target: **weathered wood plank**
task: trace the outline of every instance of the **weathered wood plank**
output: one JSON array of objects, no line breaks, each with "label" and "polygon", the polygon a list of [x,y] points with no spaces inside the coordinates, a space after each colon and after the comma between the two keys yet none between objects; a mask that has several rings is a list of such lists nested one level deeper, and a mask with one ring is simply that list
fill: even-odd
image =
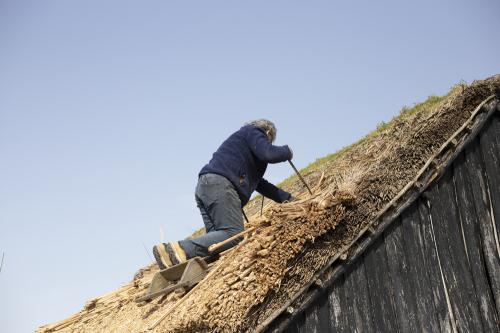
[{"label": "weathered wood plank", "polygon": [[392,282],[387,275],[388,270],[387,257],[385,248],[383,235],[381,235],[369,249],[364,257],[365,266],[371,305],[371,313],[374,327],[377,332],[395,332],[398,328],[395,312],[395,307],[393,293],[393,287]]},{"label": "weathered wood plank", "polygon": [[483,329],[487,332],[497,332],[499,323],[498,317],[492,293],[489,286],[482,248],[479,226],[476,210],[474,204],[474,200],[471,187],[465,175],[468,165],[464,154],[458,157],[453,166],[453,174],[456,194],[457,206],[459,211],[461,224],[466,245],[468,262],[470,267],[475,288],[476,295],[479,301],[480,313],[483,325]]},{"label": "weathered wood plank", "polygon": [[305,327],[305,313],[300,313],[295,319],[287,328],[285,332],[290,333],[297,333],[306,332]]},{"label": "weathered wood plank", "polygon": [[452,174],[449,172],[442,177],[438,183],[438,187],[434,187],[435,195],[436,200],[433,201],[431,207],[431,213],[436,242],[442,270],[445,281],[456,325],[459,331],[470,332],[477,332],[482,330],[481,320],[472,277],[469,267],[461,231],[460,220],[455,200]]},{"label": "weathered wood plank", "polygon": [[468,260],[471,270],[475,288],[481,311],[480,312],[485,330],[488,330],[493,324],[496,328],[498,324],[498,317],[493,296],[489,284],[487,270],[485,264],[485,259],[483,255],[481,233],[478,219],[471,186],[466,176],[466,169],[470,167],[466,162],[464,158],[460,158],[457,162],[454,168],[454,178],[456,191],[456,195],[464,237],[467,249]]},{"label": "weathered wood plank", "polygon": [[361,257],[351,268],[350,272],[345,277],[352,281],[352,301],[353,305],[352,310],[353,325],[350,327],[355,327],[357,332],[373,332],[375,331],[372,323],[369,294],[366,275],[365,272],[365,267]]},{"label": "weathered wood plank", "polygon": [[349,332],[348,326],[348,322],[349,314],[347,310],[345,299],[345,294],[346,292],[344,284],[345,280],[344,275],[343,275],[337,279],[337,280],[329,290],[329,294],[328,298],[330,319],[330,324],[332,331],[337,332]]},{"label": "weathered wood plank", "polygon": [[432,225],[431,217],[428,206],[428,200],[432,200],[431,192],[432,188],[426,191],[426,198],[420,198],[418,206],[418,212],[420,221],[423,256],[424,268],[425,268],[431,290],[435,314],[439,328],[437,331],[442,332],[449,332],[451,329],[451,320],[446,301],[445,289],[442,281],[441,272],[439,265],[437,250],[435,246],[435,237]]},{"label": "weathered wood plank", "polygon": [[[494,137],[497,144],[496,147],[500,149],[500,111],[497,111],[496,115],[492,117],[491,118],[489,122],[490,122],[490,126],[489,130],[492,134],[493,139]],[[497,154],[500,154],[500,150],[499,150],[497,150]],[[498,108],[500,108],[500,103],[499,103],[497,107]]]},{"label": "weathered wood plank", "polygon": [[498,111],[499,108],[500,110],[500,103],[497,104],[497,111],[495,115],[493,116],[491,120],[493,132],[498,144],[500,144],[500,111]]},{"label": "weathered wood plank", "polygon": [[429,277],[429,268],[425,265],[430,261],[425,259],[425,246],[423,236],[421,233],[421,225],[418,207],[418,204],[426,204],[422,201],[418,201],[410,207],[401,217],[402,224],[401,226],[406,257],[408,261],[408,272],[413,282],[413,291],[416,305],[415,312],[416,318],[418,322],[416,326],[421,332],[438,332],[440,327],[438,321],[434,304],[431,283]]},{"label": "weathered wood plank", "polygon": [[[304,320],[303,326],[298,329],[298,332],[306,332],[310,333],[315,332],[319,333],[324,332],[331,332],[330,323],[329,303],[328,296],[328,292],[325,292],[320,295],[318,299],[309,306],[303,314]],[[289,328],[288,327],[286,331],[287,333]],[[298,321],[296,319],[294,322]]]},{"label": "weathered wood plank", "polygon": [[318,326],[319,322],[317,309],[316,304],[313,303],[312,306],[310,306],[306,309],[305,314],[305,320],[304,331],[310,333],[315,333],[319,332],[318,330]]},{"label": "weathered wood plank", "polygon": [[416,315],[416,302],[414,292],[413,280],[415,277],[410,275],[408,261],[406,257],[403,241],[401,219],[397,219],[384,233],[385,237],[385,243],[387,255],[387,259],[389,270],[388,272],[392,281],[394,299],[395,303],[396,317],[400,331],[405,332],[411,331],[413,327],[418,327],[418,321]]},{"label": "weathered wood plank", "polygon": [[489,207],[487,191],[487,185],[484,172],[482,165],[479,143],[477,141],[468,147],[465,153],[467,161],[466,175],[472,191],[473,197],[473,201],[478,221],[482,244],[482,249],[485,260],[491,290],[495,301],[497,312],[500,310],[500,259],[498,255],[493,229],[492,218]]},{"label": "weathered wood plank", "polygon": [[[479,138],[482,155],[486,172],[485,172],[487,180],[491,201],[491,207],[492,205],[496,229],[496,235],[497,239],[500,239],[500,138],[495,136],[495,123],[492,119],[485,127]],[[499,135],[500,137],[500,128],[499,130]]]},{"label": "weathered wood plank", "polygon": [[315,306],[318,320],[316,332],[320,333],[323,332],[330,332],[331,330],[330,321],[329,306],[328,297],[326,292],[324,292],[318,299]]},{"label": "weathered wood plank", "polygon": [[346,326],[346,330],[350,332],[356,329],[356,324],[354,316],[354,305],[353,298],[355,292],[354,281],[351,276],[351,269],[348,269],[344,274],[344,287],[343,285],[344,291],[343,296],[341,299],[341,306],[344,310],[343,315],[344,313],[344,321]]}]

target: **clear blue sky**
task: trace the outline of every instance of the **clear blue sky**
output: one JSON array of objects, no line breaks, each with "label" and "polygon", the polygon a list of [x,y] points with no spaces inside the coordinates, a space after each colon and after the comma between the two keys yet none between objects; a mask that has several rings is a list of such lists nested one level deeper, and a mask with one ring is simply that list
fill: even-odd
[{"label": "clear blue sky", "polygon": [[[0,332],[28,332],[42,324],[62,319],[81,309],[86,300],[119,287],[150,261],[141,242],[149,248],[160,240],[160,226],[167,240],[182,238],[202,226],[193,195],[198,172],[221,142],[247,120],[264,117],[273,120],[278,126],[277,144],[288,144],[294,149],[296,166],[301,167],[352,142],[395,115],[402,106],[421,101],[431,94],[444,94],[455,83],[480,79],[500,72],[499,1],[93,1],[50,1],[0,0],[0,253],[5,252],[5,263],[0,275]],[[266,178],[277,183],[292,173],[288,165],[282,164],[270,166]]]}]

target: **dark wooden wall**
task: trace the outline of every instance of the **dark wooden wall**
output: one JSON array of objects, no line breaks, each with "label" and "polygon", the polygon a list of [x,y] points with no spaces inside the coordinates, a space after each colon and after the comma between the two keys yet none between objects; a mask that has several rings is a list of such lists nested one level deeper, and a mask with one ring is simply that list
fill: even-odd
[{"label": "dark wooden wall", "polygon": [[395,221],[374,244],[303,313],[293,320],[287,328],[288,332],[493,332],[500,332],[500,259],[499,255],[500,223],[500,118],[497,113],[487,123],[479,135],[458,157],[444,175]]}]

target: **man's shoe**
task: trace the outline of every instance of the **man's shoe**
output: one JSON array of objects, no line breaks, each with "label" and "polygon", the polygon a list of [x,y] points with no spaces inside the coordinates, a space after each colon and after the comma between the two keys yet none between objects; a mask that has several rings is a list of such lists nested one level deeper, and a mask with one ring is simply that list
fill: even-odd
[{"label": "man's shoe", "polygon": [[187,259],[185,252],[181,247],[178,242],[172,242],[168,243],[163,243],[153,246],[153,252],[154,256],[159,267],[162,270],[186,261]]},{"label": "man's shoe", "polygon": [[187,261],[187,257],[185,252],[177,241],[173,242],[167,243],[165,247],[167,252],[168,253],[172,263],[175,265]]},{"label": "man's shoe", "polygon": [[166,250],[166,245],[165,243],[161,243],[159,244],[154,246],[153,249],[153,254],[158,265],[161,270],[171,267],[173,264]]}]

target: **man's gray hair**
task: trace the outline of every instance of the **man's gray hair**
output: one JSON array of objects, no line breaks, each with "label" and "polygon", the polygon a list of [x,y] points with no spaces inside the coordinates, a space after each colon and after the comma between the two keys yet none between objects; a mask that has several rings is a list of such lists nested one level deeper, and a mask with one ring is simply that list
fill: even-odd
[{"label": "man's gray hair", "polygon": [[255,126],[265,131],[267,133],[268,131],[271,137],[271,143],[272,141],[273,143],[276,138],[277,131],[275,126],[274,123],[266,119],[257,119],[259,120],[254,120],[246,123],[245,125],[248,125]]}]

